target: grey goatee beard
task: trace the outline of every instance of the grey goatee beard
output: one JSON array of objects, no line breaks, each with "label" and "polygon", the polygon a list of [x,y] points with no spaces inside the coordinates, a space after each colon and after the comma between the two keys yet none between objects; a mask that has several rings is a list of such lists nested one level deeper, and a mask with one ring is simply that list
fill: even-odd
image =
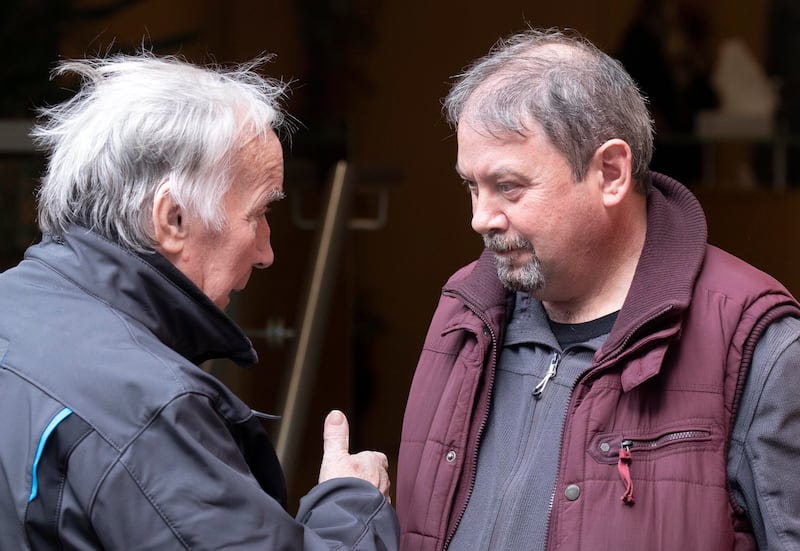
[{"label": "grey goatee beard", "polygon": [[536,255],[532,243],[521,237],[506,239],[497,234],[488,234],[483,236],[484,243],[486,248],[496,253],[518,250],[529,251],[531,255],[529,261],[520,266],[514,266],[513,258],[505,256],[496,256],[496,265],[499,279],[506,288],[512,291],[532,293],[544,287],[544,278],[542,274],[540,261]]}]

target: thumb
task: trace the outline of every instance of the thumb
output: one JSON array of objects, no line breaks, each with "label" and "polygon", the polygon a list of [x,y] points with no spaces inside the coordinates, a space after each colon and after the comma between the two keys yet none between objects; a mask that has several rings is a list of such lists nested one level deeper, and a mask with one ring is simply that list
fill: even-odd
[{"label": "thumb", "polygon": [[349,453],[349,425],[346,417],[340,410],[333,410],[327,416],[324,423],[323,436],[323,451],[325,455],[331,454],[338,455]]}]

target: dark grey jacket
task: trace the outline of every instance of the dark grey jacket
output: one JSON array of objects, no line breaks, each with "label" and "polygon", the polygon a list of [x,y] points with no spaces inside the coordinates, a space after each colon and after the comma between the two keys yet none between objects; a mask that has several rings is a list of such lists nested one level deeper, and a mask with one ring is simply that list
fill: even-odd
[{"label": "dark grey jacket", "polygon": [[0,275],[0,415],[5,422],[0,438],[0,550],[63,549],[165,550],[170,549],[340,549],[389,550],[397,547],[397,524],[393,509],[371,484],[354,478],[323,482],[302,499],[296,521],[286,512],[283,475],[265,432],[251,410],[215,378],[197,366],[209,358],[227,357],[244,366],[257,362],[255,351],[239,328],[161,255],[134,255],[82,228],[74,228],[61,240],[48,239],[30,248],[20,265]]}]

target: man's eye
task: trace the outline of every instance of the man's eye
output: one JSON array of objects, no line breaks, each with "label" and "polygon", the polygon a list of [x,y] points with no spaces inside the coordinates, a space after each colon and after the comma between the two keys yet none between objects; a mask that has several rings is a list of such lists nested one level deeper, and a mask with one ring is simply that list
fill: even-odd
[{"label": "man's eye", "polygon": [[466,190],[472,194],[475,194],[477,191],[477,186],[474,182],[466,180],[463,180],[462,183]]}]

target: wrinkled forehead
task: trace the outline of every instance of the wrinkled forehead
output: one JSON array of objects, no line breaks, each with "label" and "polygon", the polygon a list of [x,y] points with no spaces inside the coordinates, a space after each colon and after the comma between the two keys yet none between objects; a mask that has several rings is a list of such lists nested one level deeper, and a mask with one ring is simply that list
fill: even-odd
[{"label": "wrinkled forehead", "polygon": [[245,139],[236,154],[234,162],[239,169],[247,169],[248,166],[254,166],[261,170],[267,169],[278,170],[283,168],[283,151],[281,143],[278,137],[274,131],[270,130],[269,131],[249,136]]},{"label": "wrinkled forehead", "polygon": [[271,198],[265,199],[268,202],[279,199],[283,196],[284,162],[282,146],[279,139],[275,133],[271,131],[264,134],[252,136],[245,141],[233,159],[231,168],[232,186],[231,191],[242,194],[246,190],[253,195],[262,196],[266,194],[271,194]]}]

